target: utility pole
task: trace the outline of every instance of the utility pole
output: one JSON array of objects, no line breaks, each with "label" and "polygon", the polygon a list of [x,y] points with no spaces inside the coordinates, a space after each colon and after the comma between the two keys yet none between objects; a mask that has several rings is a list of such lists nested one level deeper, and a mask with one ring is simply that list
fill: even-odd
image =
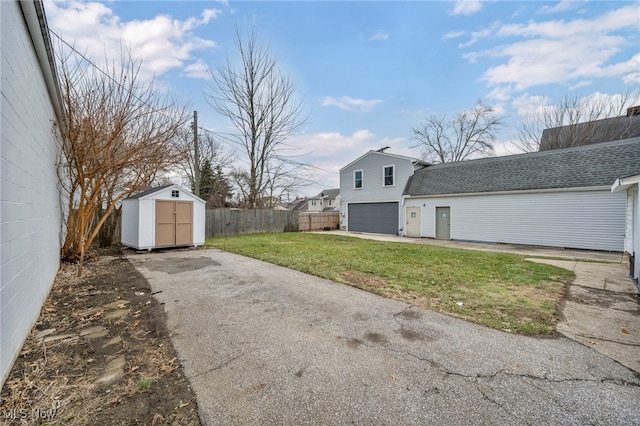
[{"label": "utility pole", "polygon": [[200,172],[201,174],[200,165],[200,158],[198,136],[197,111],[194,111],[193,125],[194,143],[194,194],[199,197],[200,195]]}]

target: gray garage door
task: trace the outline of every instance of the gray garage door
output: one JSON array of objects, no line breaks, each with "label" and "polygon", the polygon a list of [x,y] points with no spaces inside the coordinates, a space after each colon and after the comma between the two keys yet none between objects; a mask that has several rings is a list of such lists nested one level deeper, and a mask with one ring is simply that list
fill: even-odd
[{"label": "gray garage door", "polygon": [[398,224],[399,204],[396,202],[389,202],[385,203],[361,203],[348,205],[348,231],[389,234],[397,235],[398,231]]}]

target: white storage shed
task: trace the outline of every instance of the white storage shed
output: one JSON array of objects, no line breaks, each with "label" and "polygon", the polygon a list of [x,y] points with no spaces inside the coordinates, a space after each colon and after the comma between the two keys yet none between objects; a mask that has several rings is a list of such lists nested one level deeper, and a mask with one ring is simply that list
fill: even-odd
[{"label": "white storage shed", "polygon": [[150,250],[156,248],[203,245],[205,241],[205,201],[178,185],[168,185],[150,189],[131,196],[122,201],[122,215],[121,238],[122,244],[133,248]]}]

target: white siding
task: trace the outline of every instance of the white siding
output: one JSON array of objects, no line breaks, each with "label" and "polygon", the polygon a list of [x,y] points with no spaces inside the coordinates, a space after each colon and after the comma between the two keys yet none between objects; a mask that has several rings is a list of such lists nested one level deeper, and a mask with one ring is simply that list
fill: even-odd
[{"label": "white siding", "polygon": [[138,200],[134,199],[130,200],[126,199],[122,201],[121,226],[121,243],[128,246],[137,247],[139,246],[139,205]]},{"label": "white siding", "polygon": [[625,251],[633,255],[634,249],[634,216],[635,200],[637,196],[637,186],[633,186],[633,187],[626,191],[627,197],[626,219],[625,230]]},{"label": "white siding", "polygon": [[633,247],[632,249],[635,257],[634,276],[636,281],[640,280],[640,185],[634,185],[634,188],[628,191],[634,193],[633,200],[634,198],[634,203],[632,215],[633,221],[631,225],[631,233],[633,233]]},{"label": "white siding", "polygon": [[53,131],[56,118],[42,73],[18,2],[3,0],[0,4],[1,75],[0,104],[1,117],[0,184],[0,257],[1,261],[0,310],[0,384],[4,381],[49,292],[59,266],[61,230],[61,211],[56,172],[57,146]]},{"label": "white siding", "polygon": [[422,237],[435,238],[435,207],[451,206],[451,239],[458,240],[481,241],[600,250],[623,251],[624,247],[626,193],[611,193],[608,189],[595,191],[551,192],[457,196],[430,198],[412,198],[406,200],[405,206],[422,206]]}]

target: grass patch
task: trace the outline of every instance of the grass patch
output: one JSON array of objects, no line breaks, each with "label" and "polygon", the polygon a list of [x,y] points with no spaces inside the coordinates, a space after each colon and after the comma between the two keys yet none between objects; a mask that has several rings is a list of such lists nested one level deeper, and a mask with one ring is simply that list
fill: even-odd
[{"label": "grass patch", "polygon": [[557,310],[564,296],[565,284],[575,276],[573,272],[552,266],[525,261],[522,255],[465,250],[434,246],[384,242],[334,235],[298,233],[258,234],[235,237],[206,239],[208,246],[251,257],[360,288],[381,295],[494,328],[519,334],[540,335],[552,333],[558,320]]}]

